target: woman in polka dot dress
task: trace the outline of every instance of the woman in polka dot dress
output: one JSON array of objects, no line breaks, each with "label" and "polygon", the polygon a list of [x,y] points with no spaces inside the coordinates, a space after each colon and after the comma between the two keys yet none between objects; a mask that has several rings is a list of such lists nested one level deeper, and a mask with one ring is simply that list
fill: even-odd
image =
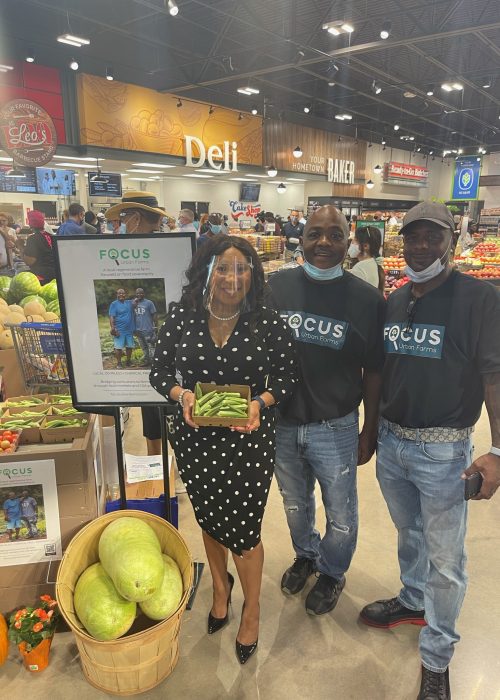
[{"label": "woman in polka dot dress", "polygon": [[[243,664],[256,649],[259,623],[259,599],[264,554],[260,534],[263,515],[273,474],[275,450],[274,411],[269,407],[291,396],[296,379],[295,353],[290,332],[276,312],[263,306],[264,273],[256,252],[244,239],[218,234],[196,253],[187,272],[188,284],[184,287],[181,302],[172,306],[160,333],[150,376],[153,387],[164,396],[179,402],[182,408],[174,419],[174,428],[171,438],[180,472],[200,526],[213,580],[213,604],[208,621],[208,634],[220,630],[228,621],[228,608],[234,578],[227,572],[228,550],[232,552],[245,599],[236,645],[238,659]],[[196,429],[192,419],[193,391],[197,381],[225,384],[245,384],[251,387],[250,417],[247,426],[236,429],[204,427]]]}]

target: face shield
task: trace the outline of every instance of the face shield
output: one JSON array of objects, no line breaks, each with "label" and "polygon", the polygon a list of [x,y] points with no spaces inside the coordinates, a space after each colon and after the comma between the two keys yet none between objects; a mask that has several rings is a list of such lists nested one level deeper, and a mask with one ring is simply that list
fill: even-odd
[{"label": "face shield", "polygon": [[249,312],[255,308],[255,291],[253,276],[253,265],[251,260],[232,247],[222,255],[212,257],[207,269],[207,278],[204,290],[203,301],[204,308],[208,310],[212,317],[220,321],[230,320],[241,314]]}]

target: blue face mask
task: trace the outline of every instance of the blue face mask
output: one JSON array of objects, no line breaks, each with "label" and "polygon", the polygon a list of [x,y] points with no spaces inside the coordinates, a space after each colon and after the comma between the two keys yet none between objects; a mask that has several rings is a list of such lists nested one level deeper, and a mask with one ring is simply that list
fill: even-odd
[{"label": "blue face mask", "polygon": [[217,234],[221,232],[222,226],[220,225],[210,224],[210,228],[212,233]]},{"label": "blue face mask", "polygon": [[316,281],[329,281],[337,278],[343,276],[343,269],[341,263],[331,268],[323,269],[317,268],[307,261],[304,261],[303,268],[307,275],[312,279]]}]

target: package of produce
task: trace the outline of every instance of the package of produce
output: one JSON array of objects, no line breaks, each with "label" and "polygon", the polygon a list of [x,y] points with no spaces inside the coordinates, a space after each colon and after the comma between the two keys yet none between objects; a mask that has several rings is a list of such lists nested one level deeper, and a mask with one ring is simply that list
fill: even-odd
[{"label": "package of produce", "polygon": [[161,586],[153,596],[147,600],[138,604],[145,615],[151,619],[156,620],[162,620],[167,618],[175,612],[181,600],[183,593],[183,583],[181,574],[178,565],[172,558],[163,553],[164,567],[164,576]]},{"label": "package of produce", "polygon": [[7,429],[0,429],[0,456],[6,455],[16,451],[19,443],[22,430],[20,429],[15,429],[11,430]]},{"label": "package of produce", "polygon": [[162,583],[165,569],[159,541],[153,529],[146,523],[136,518],[124,517],[109,524],[102,533],[99,542],[99,558],[105,570],[112,580],[118,592],[129,601],[142,602],[152,597],[159,589]]},{"label": "package of produce", "polygon": [[195,387],[195,401],[193,411],[193,421],[200,426],[241,427],[246,425],[248,421],[250,397],[250,387],[245,385],[235,385],[219,386],[212,384],[198,382]]},{"label": "package of produce", "polygon": [[129,601],[120,596],[110,578],[100,563],[95,563],[85,570],[78,579],[74,594],[74,606],[76,614],[88,633],[97,640],[104,641],[116,639],[124,635],[131,627],[135,619],[137,606],[135,602]]}]

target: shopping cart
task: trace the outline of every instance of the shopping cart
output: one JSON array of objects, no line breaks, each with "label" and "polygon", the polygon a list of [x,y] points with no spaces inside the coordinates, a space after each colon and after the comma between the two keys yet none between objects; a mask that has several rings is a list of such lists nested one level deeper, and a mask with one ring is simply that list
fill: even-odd
[{"label": "shopping cart", "polygon": [[27,388],[35,390],[48,386],[52,387],[59,384],[65,385],[69,384],[69,379],[62,325],[58,323],[44,323],[26,322],[18,325],[7,324],[11,330],[14,344]]}]

